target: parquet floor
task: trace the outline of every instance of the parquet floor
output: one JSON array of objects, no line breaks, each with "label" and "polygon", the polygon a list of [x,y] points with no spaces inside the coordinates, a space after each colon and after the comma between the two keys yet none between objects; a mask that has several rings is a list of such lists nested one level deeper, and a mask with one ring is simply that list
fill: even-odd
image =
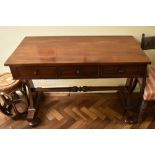
[{"label": "parquet floor", "polygon": [[[149,104],[146,110],[146,116],[144,121],[140,124],[125,124],[123,121],[123,110],[120,103],[120,99],[117,94],[111,93],[104,94],[72,94],[69,96],[65,94],[48,94],[44,95],[41,100],[40,113],[42,120],[39,126],[35,128],[40,128],[73,129],[108,129],[115,128],[113,129],[144,128],[155,128],[155,104]],[[26,128],[28,122],[21,120],[15,121],[0,113],[0,128]],[[134,102],[138,101],[138,100],[135,94],[134,98]]]}]

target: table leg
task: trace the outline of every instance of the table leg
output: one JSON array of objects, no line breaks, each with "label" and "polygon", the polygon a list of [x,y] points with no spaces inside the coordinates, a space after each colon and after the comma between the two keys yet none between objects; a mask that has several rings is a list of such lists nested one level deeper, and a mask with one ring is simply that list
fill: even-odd
[{"label": "table leg", "polygon": [[143,100],[143,96],[146,83],[146,77],[143,77],[141,86],[140,87],[141,103],[140,110],[138,118],[138,123],[141,123],[142,121],[142,117],[145,109],[147,105],[147,102]]},{"label": "table leg", "polygon": [[124,109],[125,110],[124,119],[125,123],[132,123],[130,124],[135,123],[137,122],[137,118],[134,116],[133,109],[132,101],[132,97],[133,89],[132,91],[133,85],[133,80],[135,79],[131,78],[129,79],[128,77],[126,84],[127,88],[128,86],[127,92],[126,103]]},{"label": "table leg", "polygon": [[[125,111],[125,122],[128,123],[137,123],[138,119],[137,121],[137,117],[134,116],[134,108],[133,110],[134,106],[132,104],[132,100],[133,86],[135,83],[133,80],[133,78],[129,79],[131,80],[128,79],[126,84],[128,85],[127,97]],[[143,95],[146,82],[146,76],[145,76],[143,77],[142,78],[142,86],[141,84],[140,89],[141,103],[143,99]]]},{"label": "table leg", "polygon": [[39,96],[40,96],[37,92],[34,100],[33,95],[31,88],[35,88],[34,87],[32,80],[27,80],[26,83],[28,90],[29,101],[28,114],[27,118],[29,126],[32,127],[37,126],[40,122],[40,120],[38,116],[38,115],[39,106],[38,108],[39,103],[38,105],[39,101]]},{"label": "table leg", "polygon": [[126,82],[127,90],[127,94],[126,107],[127,109],[131,109],[131,102],[132,88],[133,80],[135,79],[131,78],[128,78]]}]

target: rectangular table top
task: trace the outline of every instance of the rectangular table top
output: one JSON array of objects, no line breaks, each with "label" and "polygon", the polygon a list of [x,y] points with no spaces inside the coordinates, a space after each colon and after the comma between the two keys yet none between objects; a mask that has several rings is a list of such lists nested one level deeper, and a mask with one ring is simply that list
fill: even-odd
[{"label": "rectangular table top", "polygon": [[33,37],[25,37],[23,40],[13,53],[8,59],[5,63],[6,66],[21,65],[43,65],[76,64],[128,64],[132,63],[137,64],[146,64],[151,63],[149,59],[141,49],[139,43],[131,36],[39,36]]}]

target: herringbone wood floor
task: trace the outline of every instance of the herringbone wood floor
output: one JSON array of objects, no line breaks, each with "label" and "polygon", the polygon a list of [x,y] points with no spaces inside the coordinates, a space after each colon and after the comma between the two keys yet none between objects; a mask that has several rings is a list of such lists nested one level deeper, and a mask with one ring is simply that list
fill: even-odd
[{"label": "herringbone wood floor", "polygon": [[[120,100],[117,94],[108,93],[106,94],[72,94],[69,96],[65,94],[52,94],[44,95],[41,100],[40,113],[42,120],[40,125],[35,128],[62,128],[69,129],[76,128],[97,129],[108,128],[106,129],[113,128],[126,128],[124,129],[133,128],[155,128],[155,104],[150,104],[146,110],[146,116],[144,121],[140,124],[133,124],[135,125],[127,124],[123,123],[123,110],[120,103]],[[21,120],[15,121],[0,113],[0,128],[26,128],[28,122]],[[138,100],[135,94],[134,101]]]}]

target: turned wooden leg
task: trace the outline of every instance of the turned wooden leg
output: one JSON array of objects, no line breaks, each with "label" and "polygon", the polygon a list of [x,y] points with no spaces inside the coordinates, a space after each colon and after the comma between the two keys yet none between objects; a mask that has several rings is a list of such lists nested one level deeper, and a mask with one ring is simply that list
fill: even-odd
[{"label": "turned wooden leg", "polygon": [[35,88],[34,87],[32,80],[27,80],[26,83],[28,90],[29,95],[28,93],[29,97],[28,95],[29,99],[29,101],[28,114],[27,118],[29,126],[32,127],[36,126],[40,123],[40,119],[38,117],[38,110],[40,110],[36,107],[36,103],[34,102],[33,95],[31,88]]},{"label": "turned wooden leg", "polygon": [[29,102],[28,93],[26,88],[26,84],[24,80],[23,83],[20,91],[21,91],[24,96],[26,97],[26,101],[27,101],[29,107]]},{"label": "turned wooden leg", "polygon": [[141,105],[139,114],[138,119],[138,123],[141,123],[143,119],[143,115],[145,110],[147,106],[147,102],[143,100]]},{"label": "turned wooden leg", "polygon": [[1,102],[2,102],[3,102],[3,105],[1,105],[1,103],[0,103],[0,109],[5,115],[11,116],[13,114],[11,112],[12,106],[9,101],[9,99],[7,99],[4,95],[0,95],[1,101],[0,101]]}]

